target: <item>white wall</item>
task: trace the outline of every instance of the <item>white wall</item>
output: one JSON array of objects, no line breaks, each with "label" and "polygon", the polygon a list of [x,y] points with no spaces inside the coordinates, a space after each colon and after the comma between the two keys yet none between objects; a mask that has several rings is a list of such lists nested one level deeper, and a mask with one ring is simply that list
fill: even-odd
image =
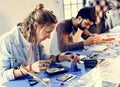
[{"label": "white wall", "polygon": [[[59,21],[63,19],[63,13],[62,0],[0,0],[0,35],[1,35],[6,32],[10,30],[15,24],[16,26],[16,23],[22,21],[28,14],[30,12],[33,10],[34,10],[35,6],[39,4],[39,3],[43,3],[44,4],[46,9],[49,9],[53,11],[56,16],[57,16]],[[48,53],[49,51],[50,40],[45,40],[47,41],[43,43],[49,47],[46,48],[47,50]]]}]

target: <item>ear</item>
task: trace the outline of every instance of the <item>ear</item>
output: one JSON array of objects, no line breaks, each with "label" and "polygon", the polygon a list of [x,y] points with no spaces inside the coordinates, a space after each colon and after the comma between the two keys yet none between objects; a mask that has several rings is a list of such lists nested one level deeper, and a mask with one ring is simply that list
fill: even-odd
[{"label": "ear", "polygon": [[38,22],[34,22],[33,26],[35,30],[36,30],[39,24]]},{"label": "ear", "polygon": [[81,22],[82,21],[82,17],[80,16],[78,16],[78,20]]}]

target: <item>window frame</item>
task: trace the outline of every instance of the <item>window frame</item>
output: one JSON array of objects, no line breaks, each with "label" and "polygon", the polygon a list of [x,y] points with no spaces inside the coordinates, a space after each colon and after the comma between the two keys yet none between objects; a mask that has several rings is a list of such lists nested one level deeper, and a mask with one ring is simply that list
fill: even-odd
[{"label": "window frame", "polygon": [[[65,0],[63,0],[63,15],[64,17],[62,18],[67,19],[72,17],[76,17],[77,13],[79,10],[80,9],[85,6],[87,0],[76,0],[76,3],[72,3],[72,0],[69,0],[69,3],[64,3]],[[74,13],[73,8],[75,8],[76,5],[76,11]],[[66,17],[67,15],[68,17]],[[67,8],[67,10],[66,9]],[[68,8],[67,7],[68,7]],[[69,9],[69,10],[68,9]],[[68,10],[68,11],[67,10]]]}]

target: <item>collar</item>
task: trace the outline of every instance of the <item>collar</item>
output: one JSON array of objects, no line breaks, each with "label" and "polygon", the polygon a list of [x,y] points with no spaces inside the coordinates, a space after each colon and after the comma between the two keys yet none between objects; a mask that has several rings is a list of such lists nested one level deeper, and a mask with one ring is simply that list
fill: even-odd
[{"label": "collar", "polygon": [[23,47],[31,47],[32,45],[32,43],[31,43],[25,39],[20,30],[21,26],[17,26],[18,34],[18,39],[20,43],[20,45],[21,43]]},{"label": "collar", "polygon": [[73,21],[76,19],[73,17],[72,16],[71,21],[72,25],[73,33],[76,33],[78,29],[78,25],[76,28],[73,23]]}]

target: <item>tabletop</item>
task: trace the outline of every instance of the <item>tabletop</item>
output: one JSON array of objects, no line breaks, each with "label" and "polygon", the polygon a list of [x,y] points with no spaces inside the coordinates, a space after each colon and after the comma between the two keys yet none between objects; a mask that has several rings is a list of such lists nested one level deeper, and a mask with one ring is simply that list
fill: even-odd
[{"label": "tabletop", "polygon": [[[68,70],[68,72],[54,75],[50,75],[50,76],[45,72],[36,73],[39,75],[39,78],[49,78],[50,81],[49,84],[50,82],[49,87],[70,87],[68,86],[70,82],[71,81],[70,79],[70,81],[67,81],[63,83],[62,81],[59,81],[55,79],[57,78],[64,74],[70,74],[75,75],[75,78],[71,80],[78,80],[78,78],[79,80],[81,76],[92,69],[88,68],[86,68],[84,72],[81,70],[76,71],[76,72],[71,71],[69,67],[65,66]],[[1,84],[0,87],[17,87],[15,86],[20,87],[44,87],[46,86],[40,83],[39,83],[36,84],[32,86],[30,85],[35,83],[35,81],[31,76],[27,75],[25,76],[12,81],[6,82]],[[69,64],[67,65],[71,64],[69,62],[65,62],[62,64],[67,63]],[[79,70],[80,69],[81,65],[78,65]]]}]

